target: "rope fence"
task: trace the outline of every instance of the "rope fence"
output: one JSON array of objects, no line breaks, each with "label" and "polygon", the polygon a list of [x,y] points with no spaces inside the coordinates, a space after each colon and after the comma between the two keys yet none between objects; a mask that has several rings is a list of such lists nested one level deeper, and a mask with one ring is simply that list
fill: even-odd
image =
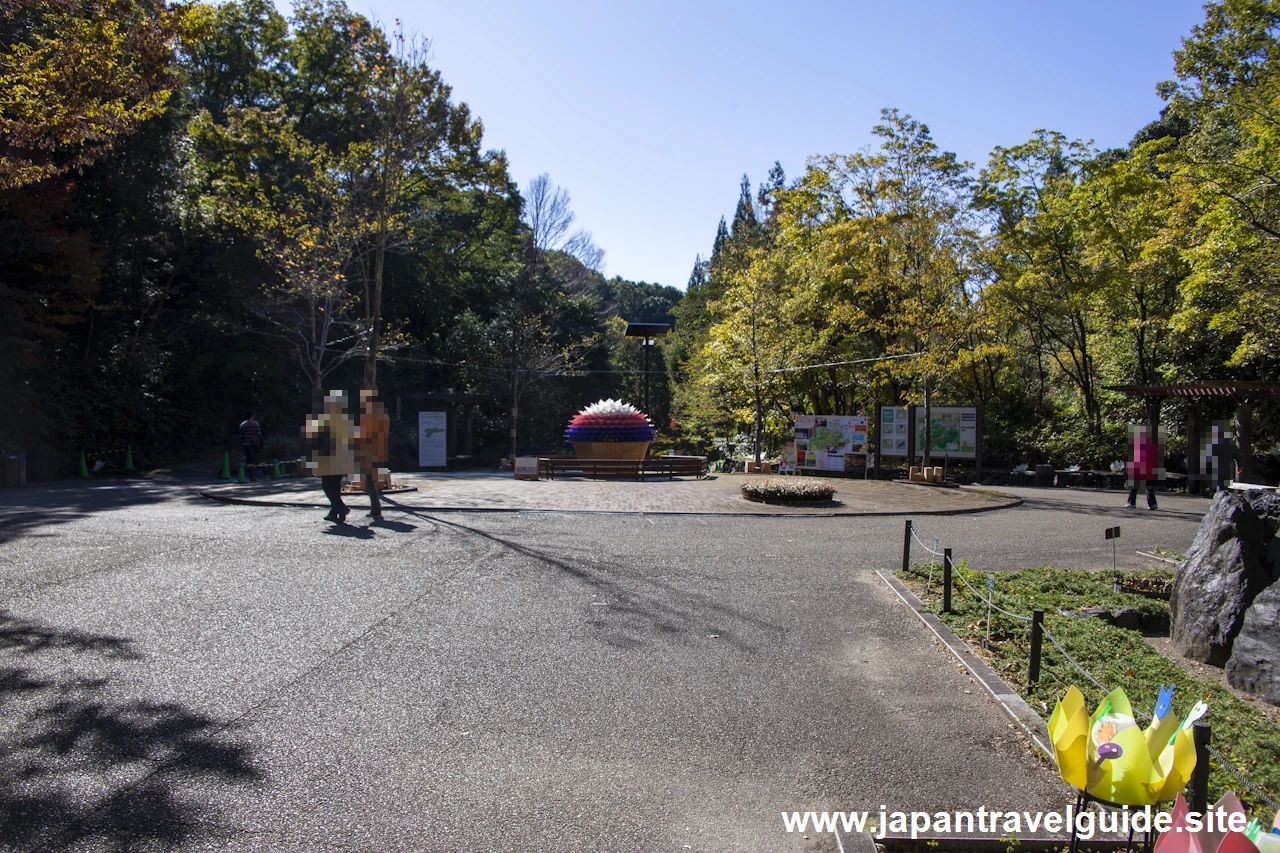
[{"label": "rope fence", "polygon": [[[1074,658],[1043,623],[1044,611],[1038,610],[1030,617],[1008,611],[1000,607],[973,587],[961,571],[954,570],[950,549],[936,550],[937,538],[933,549],[926,545],[916,533],[912,520],[907,520],[905,524],[903,563],[904,571],[909,569],[912,539],[931,556],[929,578],[931,582],[934,559],[941,554],[944,559],[943,613],[950,612],[950,591],[953,575],[958,577],[963,584],[975,597],[995,610],[1017,620],[1031,623],[1031,658],[1028,669],[1029,681],[1034,682],[1039,680],[1041,649],[1040,637],[1046,638],[1069,664],[1105,696],[1112,691]],[[1208,725],[1197,723],[1197,727],[1204,726],[1205,730],[1203,746],[1218,764],[1262,802],[1273,808],[1280,809],[1280,803],[1250,780],[1224,756],[1208,743]],[[1134,707],[1134,714],[1144,721],[1150,721],[1152,716]],[[1208,773],[1208,762],[1204,761],[1204,773]],[[930,588],[927,581],[926,592]],[[1198,762],[1197,773],[1201,769]]]}]

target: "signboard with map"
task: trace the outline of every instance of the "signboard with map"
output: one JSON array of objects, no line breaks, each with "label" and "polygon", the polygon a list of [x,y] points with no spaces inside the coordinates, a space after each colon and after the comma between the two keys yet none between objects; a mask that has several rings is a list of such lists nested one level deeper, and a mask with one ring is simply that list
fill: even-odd
[{"label": "signboard with map", "polygon": [[[977,438],[977,409],[973,407],[951,407],[933,406],[931,410],[931,455],[954,459],[972,459],[976,458]],[[916,444],[918,455],[924,447],[925,407],[917,406],[916,411]]]},{"label": "signboard with map", "polygon": [[418,433],[419,467],[447,467],[447,413],[442,411],[420,411],[418,417]]},{"label": "signboard with map", "polygon": [[867,451],[868,431],[866,418],[862,416],[795,415],[794,463],[796,470],[844,471],[863,463],[862,457]]}]

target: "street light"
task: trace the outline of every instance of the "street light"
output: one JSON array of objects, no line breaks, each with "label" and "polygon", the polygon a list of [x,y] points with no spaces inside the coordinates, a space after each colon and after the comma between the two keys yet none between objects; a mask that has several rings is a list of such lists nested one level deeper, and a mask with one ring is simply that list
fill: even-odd
[{"label": "street light", "polygon": [[665,336],[671,329],[671,324],[647,323],[629,323],[626,328],[625,337],[637,337],[642,339],[642,345],[644,352],[644,409],[646,415],[650,414],[649,387],[649,354],[651,347],[655,345],[657,337]]}]

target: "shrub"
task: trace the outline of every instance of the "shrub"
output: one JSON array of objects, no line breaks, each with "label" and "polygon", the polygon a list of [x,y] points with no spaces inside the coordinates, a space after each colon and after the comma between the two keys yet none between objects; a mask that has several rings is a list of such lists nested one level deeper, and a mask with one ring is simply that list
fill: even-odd
[{"label": "shrub", "polygon": [[783,479],[764,479],[745,481],[741,486],[742,495],[749,500],[769,503],[822,502],[830,502],[834,499],[835,488],[829,481],[797,478]]}]

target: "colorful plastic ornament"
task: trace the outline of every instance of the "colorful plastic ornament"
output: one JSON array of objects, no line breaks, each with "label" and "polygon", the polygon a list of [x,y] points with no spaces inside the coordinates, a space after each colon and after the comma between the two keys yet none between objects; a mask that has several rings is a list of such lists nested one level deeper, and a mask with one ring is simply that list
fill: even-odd
[{"label": "colorful plastic ornament", "polygon": [[1245,831],[1230,830],[1227,822],[1235,815],[1241,816],[1236,824],[1243,824],[1247,814],[1235,792],[1228,792],[1200,818],[1198,825],[1188,821],[1189,806],[1181,794],[1176,798],[1169,829],[1161,834],[1152,853],[1273,853],[1280,850],[1280,833],[1263,833],[1256,819],[1248,822]]},{"label": "colorful plastic ornament", "polygon": [[1073,685],[1057,704],[1049,720],[1048,727],[1060,776],[1074,787],[1097,799],[1118,805],[1144,806],[1173,800],[1188,782],[1196,763],[1195,748],[1188,731],[1190,724],[1203,712],[1198,705],[1182,724],[1171,712],[1172,686],[1162,691],[1152,723],[1144,730],[1138,726],[1126,695],[1120,688],[1109,694],[1093,715],[1086,714],[1083,694]]},{"label": "colorful plastic ornament", "polygon": [[652,442],[656,436],[656,432],[645,414],[633,406],[618,400],[600,400],[585,408],[573,417],[565,434],[565,439],[571,443],[590,442]]}]

